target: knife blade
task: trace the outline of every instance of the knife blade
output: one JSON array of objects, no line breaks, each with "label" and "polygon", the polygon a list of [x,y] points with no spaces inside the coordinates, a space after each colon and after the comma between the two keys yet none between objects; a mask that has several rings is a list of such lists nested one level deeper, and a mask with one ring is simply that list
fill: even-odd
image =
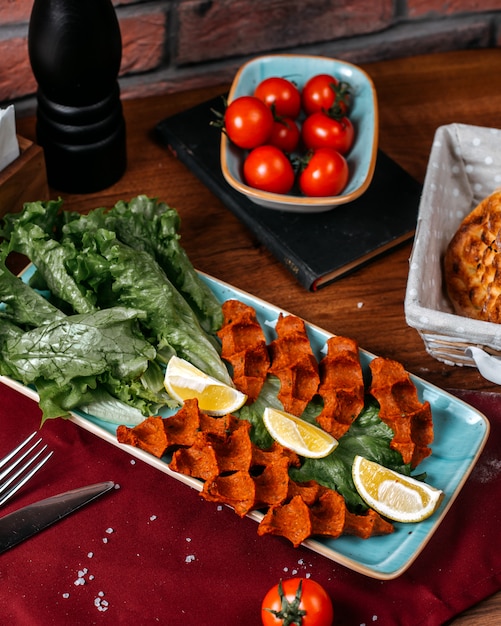
[{"label": "knife blade", "polygon": [[114,487],[114,481],[107,481],[90,485],[65,492],[28,505],[0,518],[0,554],[11,548],[53,524],[104,494]]}]

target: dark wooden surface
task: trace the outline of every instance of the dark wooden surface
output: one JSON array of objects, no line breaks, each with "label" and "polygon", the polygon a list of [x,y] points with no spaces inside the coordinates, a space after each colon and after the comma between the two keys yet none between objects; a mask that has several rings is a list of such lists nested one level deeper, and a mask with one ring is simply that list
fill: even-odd
[{"label": "dark wooden surface", "polygon": [[[223,92],[227,86],[219,85],[209,89],[124,102],[128,139],[128,169],[123,179],[105,191],[88,195],[59,194],[56,189],[51,191],[52,197],[62,196],[66,208],[83,212],[98,206],[110,206],[120,199],[127,200],[140,193],[158,197],[179,210],[182,220],[182,243],[197,268],[268,301],[331,332],[355,338],[363,348],[379,355],[399,360],[411,372],[443,388],[477,389],[494,390],[474,369],[448,366],[427,355],[418,332],[406,325],[403,306],[411,244],[406,245],[348,276],[315,293],[306,292],[271,254],[256,242],[246,229],[179,161],[154,139],[153,130],[156,123],[165,117]],[[380,146],[418,180],[423,182],[434,134],[438,126],[455,122],[501,128],[501,49],[454,52],[381,62],[363,66],[373,79],[377,90],[380,115]],[[501,592],[454,620],[456,626],[476,625],[493,626],[501,623]],[[35,120],[30,117],[18,120],[17,132],[28,138],[35,139]]]}]

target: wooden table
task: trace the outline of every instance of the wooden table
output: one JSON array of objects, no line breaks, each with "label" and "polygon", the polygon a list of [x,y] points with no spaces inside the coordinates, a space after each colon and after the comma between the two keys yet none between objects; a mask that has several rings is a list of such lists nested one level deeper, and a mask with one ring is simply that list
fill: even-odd
[{"label": "wooden table", "polygon": [[[208,190],[195,176],[154,140],[152,132],[154,125],[165,117],[223,92],[228,86],[220,85],[207,89],[124,102],[128,137],[128,168],[126,174],[118,183],[102,192],[86,195],[60,194],[54,190],[52,197],[63,196],[65,208],[83,212],[98,206],[110,206],[120,199],[127,200],[140,193],[160,198],[178,210],[182,219],[182,244],[197,268],[268,301],[331,332],[356,338],[360,346],[376,354],[399,360],[411,372],[441,387],[471,389],[493,389],[474,369],[446,366],[428,355],[417,332],[406,325],[403,306],[411,244],[406,245],[348,276],[315,293],[306,292],[272,255],[254,240],[248,231]],[[434,134],[437,126],[456,122],[501,128],[501,89],[497,78],[501,73],[501,49],[436,54],[364,65],[375,83],[380,108],[380,147],[418,180],[423,181]],[[501,623],[501,592],[454,620],[454,625],[476,625],[493,626]],[[35,140],[34,117],[18,120],[18,133]]]}]

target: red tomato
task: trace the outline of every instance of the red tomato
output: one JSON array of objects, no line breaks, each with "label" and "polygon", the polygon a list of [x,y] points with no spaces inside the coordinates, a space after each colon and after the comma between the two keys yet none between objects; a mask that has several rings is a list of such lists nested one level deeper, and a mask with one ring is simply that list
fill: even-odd
[{"label": "red tomato", "polygon": [[302,90],[302,106],[307,116],[317,111],[328,111],[336,107],[339,113],[345,114],[349,107],[351,96],[350,86],[345,82],[341,82],[331,75],[327,74],[320,74],[314,76],[307,81]]},{"label": "red tomato", "polygon": [[224,124],[225,130],[230,140],[239,147],[246,149],[252,149],[267,142],[271,134],[273,126],[273,116],[270,109],[260,100],[252,96],[242,96],[232,101],[228,106],[225,112],[224,119]]},{"label": "red tomato", "polygon": [[275,119],[272,132],[270,139],[270,143],[285,152],[290,154],[295,150],[299,142],[300,136],[300,132],[298,126],[292,118],[280,117],[281,118]]},{"label": "red tomato", "polygon": [[293,168],[290,161],[282,151],[276,147],[271,145],[264,145],[258,147],[251,151],[245,160],[243,169],[245,182],[252,187],[265,191],[284,194],[288,193],[293,186],[295,177]]},{"label": "red tomato", "polygon": [[329,596],[320,584],[310,579],[302,578],[294,578],[282,581],[269,590],[262,602],[261,618],[264,626],[283,626],[288,625],[311,626],[331,626],[334,618],[333,606]]},{"label": "red tomato", "polygon": [[273,104],[276,115],[286,117],[295,118],[299,115],[301,107],[301,95],[297,87],[290,81],[281,77],[269,77],[261,82],[255,89],[254,96],[260,99],[270,108]]},{"label": "red tomato", "polygon": [[349,173],[348,165],[346,159],[338,152],[330,148],[320,148],[312,153],[309,157],[306,165],[299,175],[299,186],[302,193],[307,196],[314,197],[325,197],[338,195],[345,188],[348,181]]},{"label": "red tomato", "polygon": [[315,149],[323,147],[333,148],[342,154],[347,154],[353,145],[354,137],[354,128],[352,123],[349,118],[345,116],[338,119],[334,118],[323,112],[316,112],[306,118],[302,127],[302,139],[304,144],[307,149]]}]

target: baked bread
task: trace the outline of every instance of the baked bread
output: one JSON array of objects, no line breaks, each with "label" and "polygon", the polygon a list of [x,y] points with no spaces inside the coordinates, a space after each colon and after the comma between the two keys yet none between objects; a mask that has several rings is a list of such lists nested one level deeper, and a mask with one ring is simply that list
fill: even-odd
[{"label": "baked bread", "polygon": [[497,190],[481,202],[463,221],[448,246],[444,262],[444,272],[447,291],[456,313],[463,316],[501,324],[501,190]]}]

